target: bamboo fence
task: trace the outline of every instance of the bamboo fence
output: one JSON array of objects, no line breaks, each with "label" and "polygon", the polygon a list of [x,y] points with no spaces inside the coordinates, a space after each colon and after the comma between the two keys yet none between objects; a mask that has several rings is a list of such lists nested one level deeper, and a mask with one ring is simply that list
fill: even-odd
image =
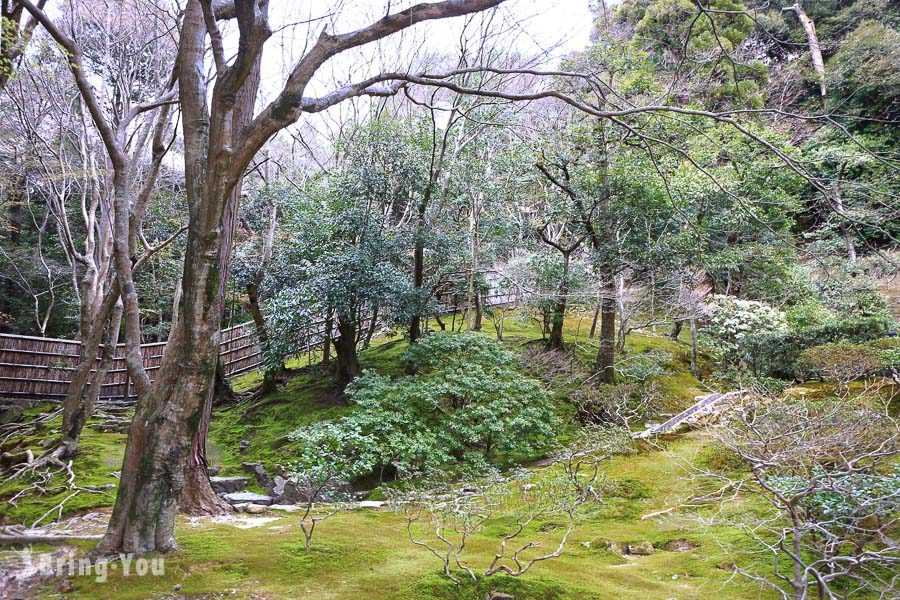
[{"label": "bamboo fence", "polygon": [[[71,340],[0,334],[0,397],[38,397],[58,400],[65,396],[71,376],[79,361],[80,341]],[[224,364],[226,376],[234,376],[256,368],[261,362],[261,352],[257,344],[254,325],[249,322],[224,329],[221,333],[220,355]],[[129,398],[134,396],[134,389],[128,377],[124,360],[125,344],[118,344],[111,367],[101,387],[101,399],[120,399],[124,397],[127,389]],[[166,342],[141,344],[144,367],[152,380],[160,366]]]},{"label": "bamboo fence", "polygon": [[[71,376],[79,361],[80,341],[71,340],[0,334],[0,397],[35,397],[59,400],[65,396]],[[262,352],[259,346],[253,321],[222,329],[219,354],[227,377],[232,377],[257,369],[262,363]],[[135,396],[134,387],[129,380],[124,361],[125,345],[118,344],[112,365],[101,388],[101,399],[119,399]],[[325,337],[325,319],[311,322],[299,341],[298,350],[301,354],[311,352],[323,344]],[[145,369],[152,380],[160,366],[166,342],[147,343],[141,346]],[[499,294],[486,297],[485,304],[489,306],[503,306],[517,303],[514,295]],[[442,313],[455,312],[462,307],[448,306]],[[371,323],[367,319],[361,326],[367,329]]]}]

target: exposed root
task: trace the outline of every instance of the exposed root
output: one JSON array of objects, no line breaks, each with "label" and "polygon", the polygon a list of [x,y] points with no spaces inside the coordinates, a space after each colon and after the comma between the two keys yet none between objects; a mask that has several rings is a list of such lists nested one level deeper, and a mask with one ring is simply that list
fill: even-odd
[{"label": "exposed root", "polygon": [[[60,520],[67,502],[82,493],[100,493],[106,490],[114,488],[115,484],[109,484],[97,486],[80,486],[75,483],[76,475],[72,467],[73,461],[64,461],[60,458],[65,454],[66,448],[62,444],[36,458],[13,468],[6,478],[12,480],[27,476],[31,478],[31,483],[20,490],[7,501],[9,505],[15,507],[21,499],[34,495],[49,495],[69,491],[66,497],[43,514],[31,524],[32,529],[52,515],[56,515],[55,520]],[[65,476],[65,481],[64,485],[49,486],[56,476]]]},{"label": "exposed root", "polygon": [[62,414],[62,408],[48,412],[29,420],[27,423],[17,422],[0,425],[0,446],[5,446],[12,438],[22,438],[35,435],[46,428],[48,424]]},{"label": "exposed root", "polygon": [[42,529],[37,529],[31,528],[27,529],[21,526],[11,526],[9,527],[0,528],[0,546],[40,544],[43,543],[50,544],[67,543],[71,541],[86,540],[98,540],[102,538],[102,535],[90,535],[67,531],[57,531],[49,532]]}]

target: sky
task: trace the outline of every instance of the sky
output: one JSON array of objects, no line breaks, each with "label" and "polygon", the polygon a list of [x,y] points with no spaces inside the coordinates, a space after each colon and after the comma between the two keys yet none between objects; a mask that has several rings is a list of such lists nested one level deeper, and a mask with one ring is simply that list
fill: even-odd
[{"label": "sky", "polygon": [[[561,58],[588,45],[593,18],[588,8],[588,0],[507,0],[492,14],[484,13],[472,18],[468,25],[464,17],[420,23],[377,43],[349,51],[330,60],[317,74],[305,91],[308,96],[321,95],[343,84],[362,80],[383,71],[401,71],[420,68],[423,58],[429,64],[439,64],[442,58],[456,60],[463,30],[470,32],[469,37],[476,37],[479,27],[494,32],[496,47],[520,54],[523,58],[538,55],[544,57],[535,66],[555,68]],[[333,33],[344,33],[366,26],[384,15],[387,7],[396,12],[423,0],[271,0],[270,5],[270,25],[274,33],[266,45],[263,56],[261,85],[257,111],[269,103],[280,91],[291,68],[323,30]],[[278,137],[291,145],[291,154],[305,163],[302,154],[328,152],[335,135],[347,122],[356,121],[360,113],[371,101],[367,98],[339,104],[322,113],[302,116],[300,121]],[[222,25],[226,54],[230,56],[236,49],[238,38],[235,23],[229,22]],[[170,153],[171,167],[177,168],[180,157]],[[296,135],[299,131],[308,147],[298,147]]]},{"label": "sky", "polygon": [[[555,64],[564,55],[583,48],[588,44],[592,20],[587,0],[509,0],[498,8],[494,14],[474,17],[468,24],[471,38],[481,26],[496,32],[498,46],[529,56],[547,53],[546,63]],[[296,1],[270,4],[272,26],[276,33],[268,43],[263,75],[263,93],[275,94],[290,68],[323,29],[333,33],[343,33],[365,26],[383,15],[387,6],[394,12],[414,3],[382,0],[320,0],[311,2]],[[336,83],[341,84],[365,78],[383,70],[405,70],[423,57],[456,56],[460,35],[468,22],[463,17],[421,23],[379,42],[332,59],[313,84],[314,93],[324,93]]]},{"label": "sky", "polygon": [[[304,93],[310,96],[321,95],[343,84],[362,80],[384,71],[420,70],[423,59],[428,64],[454,63],[459,53],[461,35],[465,29],[470,40],[477,37],[480,29],[492,31],[496,48],[521,55],[523,62],[536,55],[542,56],[540,62],[530,65],[548,68],[557,67],[561,58],[588,45],[593,19],[588,7],[588,0],[509,0],[496,9],[470,18],[460,17],[421,23],[377,43],[349,51],[329,61],[318,73]],[[291,67],[324,29],[332,33],[343,33],[363,27],[383,16],[389,4],[392,13],[422,0],[299,0],[290,2],[270,2],[270,20],[275,34],[267,44],[263,63],[260,108],[279,92]],[[332,139],[343,123],[354,120],[370,101],[363,99],[342,103],[321,114],[305,115],[292,131],[305,130],[304,139],[311,142],[310,137]]]}]

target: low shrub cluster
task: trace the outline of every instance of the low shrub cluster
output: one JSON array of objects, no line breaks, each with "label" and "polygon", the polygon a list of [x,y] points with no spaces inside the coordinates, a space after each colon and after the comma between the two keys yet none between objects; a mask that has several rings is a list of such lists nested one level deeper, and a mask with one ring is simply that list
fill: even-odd
[{"label": "low shrub cluster", "polygon": [[798,374],[805,379],[815,377],[832,379],[842,383],[846,383],[882,369],[884,363],[880,352],[876,349],[866,345],[842,343],[836,343],[817,346],[804,350],[798,359]]},{"label": "low shrub cluster", "polygon": [[712,295],[707,298],[706,305],[707,320],[704,332],[711,343],[712,348],[723,352],[729,358],[734,358],[740,346],[747,337],[759,333],[779,334],[787,330],[787,322],[782,312],[763,302],[744,300],[725,295]]},{"label": "low shrub cluster", "polygon": [[[516,356],[481,335],[440,333],[425,337],[410,348],[403,358],[419,373],[397,378],[366,372],[346,389],[354,412],[337,422],[317,424],[294,432],[290,439],[299,443],[297,472],[315,471],[323,460],[332,465],[336,460],[335,453],[341,454],[340,462],[352,465],[352,475],[365,471],[406,473],[438,468],[453,462],[486,463],[498,456],[541,452],[553,441],[556,418],[548,396],[539,382],[523,376],[517,369]],[[333,451],[321,452],[322,447]]]},{"label": "low shrub cluster", "polygon": [[741,359],[755,375],[791,379],[798,375],[799,361],[804,350],[818,346],[836,343],[861,343],[885,337],[891,328],[891,320],[881,317],[870,317],[861,319],[847,320],[823,326],[790,333],[765,333],[745,336],[740,342],[740,351]]}]

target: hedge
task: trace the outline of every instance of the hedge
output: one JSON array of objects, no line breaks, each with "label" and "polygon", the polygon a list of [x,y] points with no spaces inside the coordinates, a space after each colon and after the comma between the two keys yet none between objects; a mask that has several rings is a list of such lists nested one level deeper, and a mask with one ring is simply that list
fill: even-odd
[{"label": "hedge", "polygon": [[797,373],[799,357],[805,349],[830,343],[843,342],[860,343],[884,337],[892,327],[892,320],[882,317],[871,317],[859,319],[848,320],[805,330],[788,333],[747,335],[740,343],[739,351],[743,361],[755,375],[793,379]]}]

